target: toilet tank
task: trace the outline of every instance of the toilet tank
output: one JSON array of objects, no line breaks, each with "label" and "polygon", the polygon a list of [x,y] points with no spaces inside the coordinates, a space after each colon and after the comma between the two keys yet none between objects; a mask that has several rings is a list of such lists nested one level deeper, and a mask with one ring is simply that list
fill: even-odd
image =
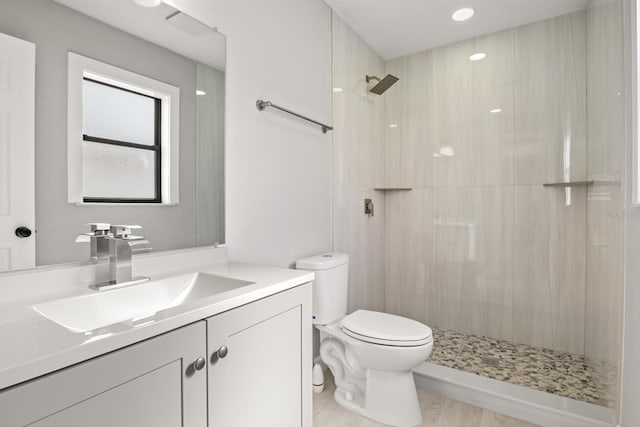
[{"label": "toilet tank", "polygon": [[313,299],[313,307],[312,311],[314,324],[327,324],[339,319],[346,314],[347,310],[348,282],[348,255],[336,253],[326,253],[297,261],[295,269],[313,271],[315,275],[312,287]]}]

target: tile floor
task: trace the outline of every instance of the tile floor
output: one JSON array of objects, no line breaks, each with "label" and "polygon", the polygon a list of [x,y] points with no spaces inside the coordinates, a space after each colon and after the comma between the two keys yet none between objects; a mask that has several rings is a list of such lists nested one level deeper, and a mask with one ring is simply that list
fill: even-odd
[{"label": "tile floor", "polygon": [[614,398],[608,390],[613,389],[606,384],[611,381],[615,381],[615,370],[602,364],[598,366],[588,363],[583,356],[577,355],[500,340],[432,328],[435,343],[430,362],[487,377],[595,404],[609,406]]},{"label": "tile floor", "polygon": [[[500,414],[473,406],[454,400],[448,399],[425,392],[419,390],[419,396],[424,420],[422,426],[427,427],[536,427],[535,425],[504,416]],[[314,394],[313,406],[314,418],[314,427],[380,427],[385,425],[373,421],[352,412],[340,406],[332,396],[336,386],[328,369],[325,373],[325,390],[319,394]]]}]

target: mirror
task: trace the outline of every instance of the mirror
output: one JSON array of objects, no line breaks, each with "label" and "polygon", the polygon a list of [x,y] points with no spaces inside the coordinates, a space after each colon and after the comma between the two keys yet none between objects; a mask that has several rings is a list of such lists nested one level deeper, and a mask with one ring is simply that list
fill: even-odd
[{"label": "mirror", "polygon": [[89,245],[75,242],[77,235],[90,230],[86,223],[137,224],[143,227],[139,233],[149,240],[154,252],[224,243],[224,102],[226,43],[223,35],[167,4],[145,7],[142,0],[2,0],[0,10],[0,192],[0,271],[89,260]]}]

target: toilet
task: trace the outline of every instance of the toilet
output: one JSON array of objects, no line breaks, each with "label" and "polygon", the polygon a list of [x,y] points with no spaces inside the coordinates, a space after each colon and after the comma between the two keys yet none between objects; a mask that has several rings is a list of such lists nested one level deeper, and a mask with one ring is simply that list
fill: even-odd
[{"label": "toilet", "polygon": [[334,397],[340,405],[375,421],[398,427],[414,427],[423,422],[412,370],[428,358],[433,348],[432,330],[422,323],[396,315],[366,310],[359,310],[347,315],[348,276],[348,254],[327,253],[297,261],[295,268],[314,272],[313,293],[313,322],[320,333],[320,357],[334,375],[336,386]]}]

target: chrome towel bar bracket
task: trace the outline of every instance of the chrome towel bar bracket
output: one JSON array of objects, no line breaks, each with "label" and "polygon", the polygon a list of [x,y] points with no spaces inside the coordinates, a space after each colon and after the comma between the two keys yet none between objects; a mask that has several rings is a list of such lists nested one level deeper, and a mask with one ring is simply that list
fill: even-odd
[{"label": "chrome towel bar bracket", "polygon": [[260,111],[262,111],[268,107],[271,107],[292,115],[302,119],[308,121],[321,127],[323,134],[334,129],[330,126],[309,118],[273,103],[270,101],[265,101],[258,99],[256,102],[256,108]]}]

